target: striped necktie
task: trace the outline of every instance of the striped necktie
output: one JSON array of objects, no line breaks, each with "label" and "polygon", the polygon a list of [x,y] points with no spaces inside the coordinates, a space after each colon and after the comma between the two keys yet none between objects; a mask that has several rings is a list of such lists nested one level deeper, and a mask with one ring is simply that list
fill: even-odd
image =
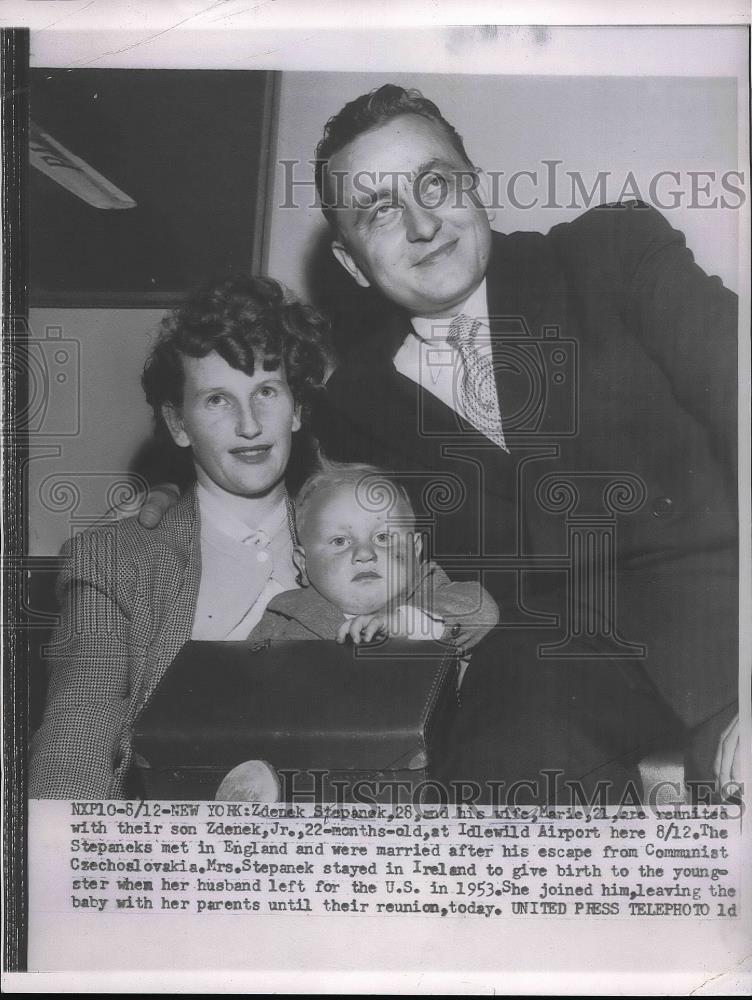
[{"label": "striped necktie", "polygon": [[477,333],[481,326],[480,321],[460,313],[451,322],[447,339],[448,344],[457,350],[462,358],[463,366],[462,378],[458,387],[463,410],[468,420],[491,440],[508,453],[502,427],[493,362],[489,352],[480,352],[477,341]]}]

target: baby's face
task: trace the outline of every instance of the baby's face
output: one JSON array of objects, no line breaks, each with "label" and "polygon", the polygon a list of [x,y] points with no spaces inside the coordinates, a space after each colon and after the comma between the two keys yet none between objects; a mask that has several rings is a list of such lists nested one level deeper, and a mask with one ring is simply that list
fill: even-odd
[{"label": "baby's face", "polygon": [[300,568],[304,570],[311,585],[340,610],[349,614],[369,614],[384,608],[387,603],[406,596],[414,589],[420,538],[415,537],[413,517],[402,500],[398,499],[388,511],[370,511],[364,499],[366,491],[349,484],[321,488],[311,499],[301,529],[301,548],[297,554]]}]

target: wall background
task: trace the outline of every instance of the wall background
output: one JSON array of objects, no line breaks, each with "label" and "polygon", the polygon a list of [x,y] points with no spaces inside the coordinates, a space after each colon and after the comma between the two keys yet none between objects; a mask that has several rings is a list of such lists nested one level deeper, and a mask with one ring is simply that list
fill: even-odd
[{"label": "wall background", "polygon": [[[151,437],[151,415],[140,384],[142,366],[164,310],[158,309],[44,309],[30,310],[32,358],[44,356],[50,376],[46,387],[30,377],[30,413],[42,418],[41,433],[31,434],[29,445],[29,551],[31,555],[55,555],[70,534],[90,525],[110,507],[108,492],[126,479],[141,445]],[[48,387],[47,412],[42,414],[42,392]],[[68,359],[57,360],[61,347]],[[50,433],[61,428],[69,434]],[[57,382],[58,375],[65,375],[65,381]]]},{"label": "wall background", "polygon": [[[673,189],[682,191],[683,207],[664,211],[674,227],[683,230],[700,266],[738,289],[739,212],[731,209],[687,208],[692,186],[688,171],[715,171],[717,175],[737,168],[737,82],[735,78],[657,77],[549,77],[291,72],[282,74],[273,208],[268,239],[268,272],[305,297],[311,296],[311,259],[326,246],[327,235],[309,185],[299,187],[303,207],[285,209],[285,175],[281,160],[301,161],[293,176],[304,182],[313,180],[310,160],[324,122],[348,100],[389,80],[421,88],[459,129],[471,157],[486,170],[504,171],[500,190],[504,207],[498,210],[494,227],[503,230],[546,230],[581,213],[583,207],[521,209],[507,203],[506,179],[517,170],[539,171],[539,185],[521,178],[517,190],[520,199],[546,198],[543,160],[561,159],[559,192],[567,207],[572,199],[565,171],[580,171],[589,190],[599,171],[611,171],[606,200],[620,197],[630,169],[646,201],[650,179],[660,170],[680,171],[681,183],[666,177],[657,191],[666,204]],[[30,555],[54,555],[69,535],[94,521],[108,506],[108,491],[116,488],[150,434],[150,418],[139,383],[141,368],[163,310],[119,309],[74,310],[32,309],[30,322],[37,351],[49,359],[50,408],[40,431],[32,435],[29,472]],[[58,335],[77,344],[79,371],[71,370],[72,349],[66,363],[57,363],[51,343]],[[80,409],[77,429],[65,436],[57,431],[72,428],[71,407]],[[700,202],[725,194],[716,181]],[[55,381],[58,373],[67,376],[63,384]],[[223,195],[220,184],[212,197]]]}]

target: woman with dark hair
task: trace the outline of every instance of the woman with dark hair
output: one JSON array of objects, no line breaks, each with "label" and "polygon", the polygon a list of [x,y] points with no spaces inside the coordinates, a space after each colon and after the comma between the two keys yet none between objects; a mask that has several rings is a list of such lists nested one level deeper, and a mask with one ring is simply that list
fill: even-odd
[{"label": "woman with dark hair", "polygon": [[161,433],[167,433],[178,447],[190,449],[196,480],[155,529],[144,528],[135,517],[83,532],[66,545],[62,553],[68,557],[58,585],[63,617],[53,642],[54,656],[45,715],[31,745],[30,796],[46,798],[120,798],[137,793],[132,784],[130,726],[181,646],[189,639],[246,639],[273,595],[297,585],[292,553],[295,537],[294,517],[285,482],[293,437],[300,428],[311,396],[323,382],[327,364],[326,327],[314,312],[285,296],[279,284],[268,278],[236,276],[206,285],[163,320],[160,334],[144,368],[143,385]]}]

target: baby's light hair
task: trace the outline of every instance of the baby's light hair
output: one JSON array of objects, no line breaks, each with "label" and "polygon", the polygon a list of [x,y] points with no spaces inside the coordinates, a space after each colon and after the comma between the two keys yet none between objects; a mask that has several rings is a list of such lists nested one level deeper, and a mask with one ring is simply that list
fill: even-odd
[{"label": "baby's light hair", "polygon": [[302,535],[307,510],[314,496],[323,489],[347,485],[354,486],[362,498],[364,507],[376,511],[391,511],[397,501],[401,502],[406,508],[411,521],[415,522],[415,513],[407,491],[384,469],[364,463],[344,463],[331,461],[322,457],[319,461],[319,467],[302,485],[295,499],[295,508],[298,537]]}]

